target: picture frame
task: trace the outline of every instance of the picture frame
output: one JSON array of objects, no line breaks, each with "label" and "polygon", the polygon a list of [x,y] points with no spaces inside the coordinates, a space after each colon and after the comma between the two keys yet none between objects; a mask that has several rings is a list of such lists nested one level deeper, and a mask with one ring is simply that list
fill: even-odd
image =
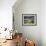
[{"label": "picture frame", "polygon": [[37,24],[37,14],[22,14],[22,26],[36,26]]}]

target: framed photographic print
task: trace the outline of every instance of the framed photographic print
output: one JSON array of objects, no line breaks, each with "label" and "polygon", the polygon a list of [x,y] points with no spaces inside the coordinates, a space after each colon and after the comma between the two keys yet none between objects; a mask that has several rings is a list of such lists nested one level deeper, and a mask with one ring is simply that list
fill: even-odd
[{"label": "framed photographic print", "polygon": [[37,14],[22,14],[22,25],[25,26],[36,26],[37,24]]}]

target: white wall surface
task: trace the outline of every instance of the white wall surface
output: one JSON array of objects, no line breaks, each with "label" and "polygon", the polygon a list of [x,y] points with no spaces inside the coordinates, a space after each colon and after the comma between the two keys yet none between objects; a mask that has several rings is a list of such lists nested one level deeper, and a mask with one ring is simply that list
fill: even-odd
[{"label": "white wall surface", "polygon": [[[46,46],[46,0],[41,0],[41,1],[40,3],[40,0],[23,0],[23,3],[20,5],[16,7],[18,8],[13,10],[15,10],[14,15],[15,13],[15,26],[16,24],[15,28],[19,31],[17,32],[23,32],[25,39],[27,37],[29,39],[33,39],[33,40],[37,42],[35,43],[39,46],[40,46],[39,43],[40,45],[42,41],[42,46]],[[12,8],[13,4],[17,1],[15,0],[0,0],[0,26],[7,27],[11,29],[12,27]],[[29,14],[33,13],[37,13],[37,26],[22,26],[22,13],[26,13]],[[41,3],[41,5],[39,4]],[[41,8],[40,9],[40,7],[41,7]],[[28,35],[27,36],[27,34],[28,34]]]},{"label": "white wall surface", "polygon": [[46,46],[46,0],[41,0],[41,34],[42,42],[42,46]]},{"label": "white wall surface", "polygon": [[17,0],[0,0],[0,27],[6,27],[10,29],[12,28],[12,7],[16,1]]},{"label": "white wall surface", "polygon": [[[46,0],[23,0],[20,4],[22,5],[17,5],[17,2],[15,6],[14,4],[13,10],[15,18],[15,23],[14,21],[15,27],[15,29],[19,31],[17,32],[22,32],[23,33],[25,38],[27,37],[29,39],[34,39],[32,40],[36,41],[36,46],[42,46],[46,46]],[[37,26],[22,26],[22,14],[26,13],[24,14],[28,13],[26,14],[33,14],[34,13],[35,14],[36,12],[37,16]],[[17,6],[17,7],[16,8],[16,6]],[[27,36],[27,34],[28,34],[28,35]],[[41,44],[42,45],[40,45],[40,44]]]},{"label": "white wall surface", "polygon": [[[41,1],[39,0],[23,0],[18,7],[17,2],[15,6],[14,4],[15,7],[13,8],[15,23],[14,21],[15,26],[15,30],[18,30],[18,32],[22,32],[24,36],[24,38],[26,38],[34,40],[36,44],[36,46],[41,46]],[[22,14],[37,14],[37,26],[22,26]],[[16,6],[17,4],[17,8]]]}]

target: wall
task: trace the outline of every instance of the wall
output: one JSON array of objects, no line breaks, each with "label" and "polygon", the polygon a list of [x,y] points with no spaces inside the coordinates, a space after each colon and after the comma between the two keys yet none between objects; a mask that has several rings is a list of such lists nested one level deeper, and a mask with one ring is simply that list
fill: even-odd
[{"label": "wall", "polygon": [[0,27],[6,27],[10,29],[12,28],[12,8],[13,4],[17,1],[15,0],[0,0]]},{"label": "wall", "polygon": [[[22,32],[23,33],[23,37],[29,39],[34,40],[36,44],[36,46],[41,46],[41,1],[39,0],[23,0],[18,6],[17,4],[16,2],[16,5],[15,4],[13,8],[14,19],[15,21],[14,20],[15,31],[18,30],[18,32]],[[22,14],[37,14],[37,26],[22,26]],[[17,8],[16,6],[17,5]]]},{"label": "wall", "polygon": [[46,0],[42,0],[41,3],[41,34],[42,46],[46,46]]},{"label": "wall", "polygon": [[[14,3],[15,3],[16,6],[15,6],[13,11],[14,11],[14,14],[15,14],[15,25],[17,25],[15,26],[16,30],[23,32],[24,35],[25,35],[24,37],[26,36],[27,37],[27,33],[30,39],[32,39],[32,38],[37,42],[37,46],[40,43],[38,41],[40,41],[40,32],[41,32],[41,41],[42,41],[42,46],[46,46],[46,36],[45,35],[46,35],[46,0],[41,0],[41,13],[40,13],[40,0],[30,0],[28,1],[28,0],[25,0],[25,1],[24,0],[21,2],[22,4],[21,5],[19,4],[18,6],[15,2],[16,2],[16,0],[0,0],[0,28],[2,25],[3,27],[7,27],[11,29],[12,28],[12,7]],[[37,26],[22,26],[22,22],[21,22],[22,21],[22,13],[30,13],[31,14],[31,13],[37,13],[37,22],[38,23]],[[20,2],[19,0],[18,2]],[[37,4],[35,5],[35,4]],[[40,14],[42,14],[40,15]],[[16,27],[17,26],[17,27]],[[38,35],[37,34],[38,34]],[[36,36],[37,35],[37,36]],[[31,37],[30,37],[31,36]]]}]

